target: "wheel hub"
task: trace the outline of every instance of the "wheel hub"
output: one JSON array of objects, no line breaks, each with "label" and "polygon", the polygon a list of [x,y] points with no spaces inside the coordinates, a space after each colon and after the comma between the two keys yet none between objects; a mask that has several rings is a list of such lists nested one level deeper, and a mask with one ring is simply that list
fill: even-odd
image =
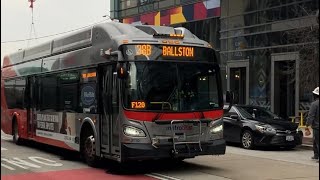
[{"label": "wheel hub", "polygon": [[93,136],[92,135],[88,137],[85,142],[85,149],[86,155],[90,158],[94,157],[95,153],[95,140]]},{"label": "wheel hub", "polygon": [[251,135],[249,133],[245,133],[242,138],[242,140],[243,146],[247,148],[251,146],[252,140]]}]

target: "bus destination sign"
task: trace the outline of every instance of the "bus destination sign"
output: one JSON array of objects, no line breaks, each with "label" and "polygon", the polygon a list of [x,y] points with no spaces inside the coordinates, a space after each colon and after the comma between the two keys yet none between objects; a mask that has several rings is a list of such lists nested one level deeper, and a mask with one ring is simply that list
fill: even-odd
[{"label": "bus destination sign", "polygon": [[[162,56],[169,57],[182,57],[193,58],[194,56],[194,47],[178,46],[169,46],[163,45],[162,48]],[[136,53],[136,55],[142,55],[150,57],[149,56],[154,53],[153,52],[152,45],[135,45]]]},{"label": "bus destination sign", "polygon": [[162,54],[163,56],[172,57],[184,57],[193,58],[194,56],[194,47],[177,46],[163,46],[162,50]]},{"label": "bus destination sign", "polygon": [[122,47],[124,58],[127,60],[173,60],[200,61],[213,62],[215,58],[214,57],[214,50],[210,48],[201,47],[193,46],[173,45],[165,44],[129,44],[127,45],[123,45],[123,49]]}]

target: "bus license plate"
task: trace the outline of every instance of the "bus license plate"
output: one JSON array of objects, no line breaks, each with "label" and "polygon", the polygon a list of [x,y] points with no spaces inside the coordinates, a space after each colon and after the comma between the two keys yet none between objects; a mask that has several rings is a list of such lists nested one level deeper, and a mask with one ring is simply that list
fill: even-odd
[{"label": "bus license plate", "polygon": [[293,141],[294,140],[294,136],[286,136],[286,140],[289,141]]}]

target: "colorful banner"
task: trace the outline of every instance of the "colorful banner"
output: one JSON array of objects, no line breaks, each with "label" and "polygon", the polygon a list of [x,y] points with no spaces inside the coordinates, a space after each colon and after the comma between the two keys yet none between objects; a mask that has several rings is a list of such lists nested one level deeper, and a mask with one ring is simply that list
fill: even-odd
[{"label": "colorful banner", "polygon": [[205,18],[214,17],[219,17],[220,15],[220,0],[205,0],[207,1],[200,2],[193,4],[182,6],[176,7],[169,9],[156,12],[153,12],[132,17],[123,19],[123,23],[133,24],[137,24],[160,25],[170,25],[180,23],[184,23],[189,21],[207,19]]}]

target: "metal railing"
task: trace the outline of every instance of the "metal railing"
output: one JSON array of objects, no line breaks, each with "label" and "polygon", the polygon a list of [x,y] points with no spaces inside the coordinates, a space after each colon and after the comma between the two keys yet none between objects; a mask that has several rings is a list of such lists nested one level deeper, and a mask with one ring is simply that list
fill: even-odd
[{"label": "metal railing", "polygon": [[299,110],[299,116],[295,117],[297,116],[290,116],[290,120],[291,118],[292,122],[297,123],[299,123],[299,127],[306,127],[305,122],[306,124],[306,119],[308,115],[308,110]]}]

